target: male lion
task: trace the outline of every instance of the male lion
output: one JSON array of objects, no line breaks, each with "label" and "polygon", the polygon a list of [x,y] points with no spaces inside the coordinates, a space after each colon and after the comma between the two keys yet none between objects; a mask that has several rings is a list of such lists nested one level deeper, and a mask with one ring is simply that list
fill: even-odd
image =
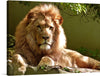
[{"label": "male lion", "polygon": [[15,63],[20,65],[19,66],[18,70],[24,73],[28,65],[37,66],[37,65],[39,66],[46,65],[51,66],[58,65],[64,67],[76,67],[87,68],[100,69],[100,62],[89,57],[81,55],[81,54],[75,51],[67,49],[65,49],[66,47],[66,38],[62,27],[63,19],[57,7],[53,5],[49,4],[45,4],[37,6],[36,7],[29,11],[29,12],[25,17],[19,24],[16,30],[16,38],[15,53],[13,59],[15,60],[12,62],[17,62]]}]

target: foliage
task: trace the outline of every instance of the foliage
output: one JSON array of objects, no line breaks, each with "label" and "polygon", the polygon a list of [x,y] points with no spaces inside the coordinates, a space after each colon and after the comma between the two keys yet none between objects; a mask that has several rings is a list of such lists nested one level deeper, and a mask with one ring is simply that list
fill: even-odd
[{"label": "foliage", "polygon": [[70,72],[70,70],[68,68],[64,67],[64,70],[68,72]]},{"label": "foliage", "polygon": [[7,36],[7,59],[12,59],[12,57],[14,53],[15,40],[15,37],[13,35],[9,34]]},{"label": "foliage", "polygon": [[[87,21],[88,23],[89,19],[92,19],[98,22],[99,24],[100,20],[100,5],[98,4],[89,4],[75,3],[61,3],[57,4],[56,2],[56,4],[59,8],[60,9],[63,11],[65,12],[63,13],[70,15],[71,16],[75,16],[79,14],[81,15],[81,18],[85,18]],[[67,11],[69,10],[72,12]]]},{"label": "foliage", "polygon": [[12,59],[12,57],[14,53],[14,48],[7,48],[7,59],[13,60]]},{"label": "foliage", "polygon": [[86,13],[87,10],[86,5],[87,4],[74,3],[60,3],[63,7],[64,9],[68,9],[69,8],[76,14],[78,14],[82,12]]},{"label": "foliage", "polygon": [[45,68],[46,70],[46,66],[40,66],[40,69],[44,70]]},{"label": "foliage", "polygon": [[81,73],[81,71],[75,70],[75,73]]},{"label": "foliage", "polygon": [[[54,4],[55,5],[66,14],[70,15],[71,16],[75,16],[79,14],[81,14],[82,18],[84,17],[87,18],[87,22],[89,17],[91,20],[91,18],[99,23],[100,21],[100,5],[98,4],[89,4],[75,3],[62,3],[48,2],[36,2],[39,4],[44,4],[42,3],[50,4]],[[26,1],[19,1],[20,4],[24,4],[26,6],[30,6],[30,2],[31,3],[33,2]],[[72,12],[67,11],[69,10]],[[34,4],[35,3],[33,3],[33,4]]]},{"label": "foliage", "polygon": [[13,35],[9,34],[7,36],[7,48],[14,47],[15,43],[15,37]]},{"label": "foliage", "polygon": [[76,49],[76,50],[82,54],[93,58],[99,60],[100,60],[100,50],[95,49],[97,50],[90,50],[86,48],[80,47],[82,48]]},{"label": "foliage", "polygon": [[87,6],[92,9],[93,9],[94,13],[96,10],[97,14],[95,16],[100,18],[100,4],[88,4]]}]

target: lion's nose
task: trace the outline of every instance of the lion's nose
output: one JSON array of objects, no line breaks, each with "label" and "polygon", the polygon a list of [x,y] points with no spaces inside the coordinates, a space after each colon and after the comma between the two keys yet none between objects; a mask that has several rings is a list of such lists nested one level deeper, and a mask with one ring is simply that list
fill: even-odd
[{"label": "lion's nose", "polygon": [[43,36],[42,38],[46,40],[49,39],[49,36]]}]

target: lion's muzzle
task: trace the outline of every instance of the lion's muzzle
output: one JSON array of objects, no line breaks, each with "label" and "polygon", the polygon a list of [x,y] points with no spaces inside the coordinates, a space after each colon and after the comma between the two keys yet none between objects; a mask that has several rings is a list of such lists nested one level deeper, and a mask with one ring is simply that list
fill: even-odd
[{"label": "lion's muzzle", "polygon": [[50,45],[46,44],[42,44],[40,47],[41,50],[48,50],[52,47]]},{"label": "lion's muzzle", "polygon": [[48,39],[51,37],[47,36],[42,36],[43,41],[42,44],[39,45],[40,49],[43,50],[47,50],[51,49],[51,41]]}]

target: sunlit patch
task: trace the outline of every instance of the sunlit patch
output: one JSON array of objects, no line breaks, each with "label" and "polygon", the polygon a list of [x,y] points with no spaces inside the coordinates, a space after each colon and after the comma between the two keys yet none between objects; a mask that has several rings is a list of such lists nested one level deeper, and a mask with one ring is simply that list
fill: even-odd
[{"label": "sunlit patch", "polygon": [[83,61],[88,62],[88,57],[84,56],[83,59]]}]

